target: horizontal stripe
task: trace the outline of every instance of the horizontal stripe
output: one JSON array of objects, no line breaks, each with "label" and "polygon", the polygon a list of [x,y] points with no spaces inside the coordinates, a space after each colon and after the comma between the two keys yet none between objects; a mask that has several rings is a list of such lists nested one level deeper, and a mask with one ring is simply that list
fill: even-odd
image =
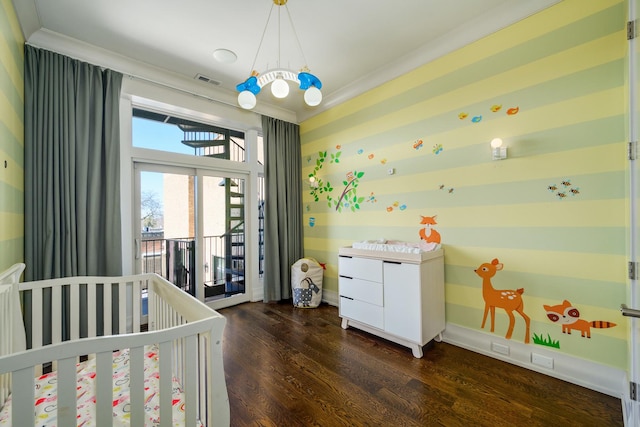
[{"label": "horizontal stripe", "polygon": [[[488,142],[497,135],[505,138],[556,127],[579,123],[625,113],[624,71],[625,61],[621,59],[573,74],[510,92],[497,98],[487,89],[486,99],[470,105],[463,93],[456,109],[442,110],[436,104],[430,108],[415,108],[415,113],[423,112],[418,119],[408,122],[398,118],[386,117],[370,122],[363,120],[341,132],[330,134],[325,138],[313,140],[303,137],[302,156],[314,155],[321,150],[339,145],[345,150],[351,149],[354,153],[363,146],[370,152],[399,142],[410,148],[415,140],[421,138],[425,139],[427,148],[441,142],[445,148],[481,141]],[[509,116],[504,113],[491,113],[488,108],[495,103],[503,104],[505,109],[518,105],[520,111],[517,115]],[[470,121],[472,116],[479,113],[483,115],[482,121],[475,124]],[[462,122],[457,116],[463,110],[472,115]],[[437,111],[436,115],[429,115],[427,111]],[[388,110],[393,117],[394,110]]]},{"label": "horizontal stripe", "polygon": [[24,190],[16,188],[0,180],[0,212],[5,212],[19,214],[24,214]]},{"label": "horizontal stripe", "polygon": [[[503,133],[507,122],[513,122],[513,118],[504,115],[508,107],[518,105],[523,111],[579,96],[583,96],[585,88],[582,82],[590,81],[589,92],[595,92],[623,86],[625,49],[619,49],[620,43],[614,43],[620,38],[617,34],[608,38],[606,44],[601,41],[595,45],[580,46],[580,56],[586,61],[579,61],[576,54],[564,53],[561,58],[549,57],[534,65],[530,64],[524,69],[499,74],[489,79],[458,87],[439,96],[422,97],[419,103],[404,109],[390,109],[388,114],[371,122],[363,120],[347,130],[328,136],[349,141],[373,137],[388,130],[390,123],[396,128],[411,130],[419,123],[423,128],[413,133],[412,137],[432,138],[455,127],[470,126],[477,132],[480,126],[471,123],[471,117],[481,114],[483,128],[489,120]],[[593,109],[579,103],[572,107],[563,108],[559,117],[564,121],[569,114],[579,118],[585,115],[602,114],[602,107]],[[494,104],[502,104],[504,108],[496,114],[488,108]],[[318,138],[309,149],[314,150],[326,142]],[[466,112],[471,116],[462,122],[458,117],[459,112]],[[453,139],[444,137],[440,140],[430,139],[430,143],[444,143]],[[615,106],[623,113],[624,101]],[[503,119],[495,123],[496,118]],[[555,122],[557,115],[552,115]],[[452,140],[458,141],[459,137]]]},{"label": "horizontal stripe", "polygon": [[[555,200],[550,202],[532,203],[513,205],[503,205],[475,206],[471,209],[449,208],[439,207],[436,211],[438,224],[448,227],[466,227],[472,224],[478,227],[516,227],[520,226],[529,227],[589,227],[595,224],[601,227],[622,226],[626,224],[626,216],[627,202],[623,198],[613,200],[575,200],[570,203],[559,203]],[[355,227],[382,227],[389,226],[390,213],[385,210],[366,211],[366,215],[340,215],[340,225]],[[311,212],[303,213],[303,222],[307,227],[310,219],[314,217],[314,224],[330,226],[335,224],[336,215],[332,212]],[[407,216],[414,217],[413,225],[418,229],[422,227],[419,223],[420,215],[433,215],[432,208],[421,212],[417,209],[411,209]]]},{"label": "horizontal stripe", "polygon": [[22,164],[17,164],[12,157],[7,155],[1,148],[0,150],[0,181],[20,191],[24,191],[24,170]]},{"label": "horizontal stripe", "polygon": [[509,49],[515,49],[522,44],[556,31],[572,23],[583,19],[613,6],[618,6],[621,2],[617,0],[606,0],[595,2],[579,2],[565,0],[554,6],[533,15],[517,23],[487,36],[477,41],[428,63],[359,97],[355,100],[344,103],[315,116],[301,124],[301,131],[303,135],[331,123],[351,113],[357,108],[364,108],[388,98],[402,90],[410,88],[421,82],[432,80],[448,74],[453,70],[471,65],[484,58],[494,56]]},{"label": "horizontal stripe", "polygon": [[[432,146],[433,139],[426,142],[424,148],[417,150],[413,147],[413,141],[391,144],[387,141],[387,147],[379,150],[370,144],[327,150],[327,156],[335,155],[340,151],[340,163],[324,163],[318,174],[323,180],[336,181],[331,174],[338,170],[364,170],[368,177],[390,181],[406,179],[413,173],[440,175],[444,169],[461,168],[473,165],[485,165],[483,171],[468,171],[482,179],[486,176],[504,176],[504,169],[515,169],[530,176],[540,176],[540,172],[555,169],[568,170],[572,173],[583,173],[595,167],[597,171],[625,168],[624,150],[626,150],[624,130],[624,117],[622,113],[605,117],[582,116],[588,122],[568,123],[566,118],[558,120],[564,110],[586,105],[601,116],[603,111],[620,110],[618,102],[610,103],[612,92],[601,92],[588,99],[577,99],[570,101],[571,105],[563,104],[533,113],[530,118],[534,120],[521,123],[518,137],[502,137],[507,147],[508,162],[492,162],[488,139],[476,138],[466,129],[448,134],[451,141],[470,141],[474,144],[457,145],[461,148],[452,147],[453,144],[442,144],[443,150],[438,156],[433,153]],[[315,152],[303,158],[303,177],[312,173],[319,153]],[[387,170],[393,166],[397,175],[387,176]],[[550,128],[540,128],[539,122],[549,124]],[[459,176],[459,169],[449,173]],[[340,171],[339,179],[344,180],[344,173]],[[597,109],[599,104],[605,106],[604,110]],[[523,170],[522,162],[529,167]],[[494,136],[502,134],[492,132]],[[610,147],[617,143],[619,147]],[[583,160],[589,163],[575,161]]]},{"label": "horizontal stripe", "polygon": [[[13,39],[3,37],[3,30],[0,30],[0,63],[2,63],[5,71],[8,75],[10,80],[15,87],[22,88],[23,82],[24,56],[22,52],[23,44],[22,40],[19,42]],[[0,14],[0,16],[0,22],[2,19]]]},{"label": "horizontal stripe", "polygon": [[[302,123],[301,136],[303,141],[318,140],[351,127],[351,123],[363,123],[373,120],[379,120],[391,111],[398,111],[414,104],[417,100],[434,98],[448,93],[468,84],[472,81],[478,82],[493,77],[498,69],[503,73],[541,59],[546,58],[588,42],[619,32],[623,31],[624,9],[621,3],[606,10],[560,28],[555,31],[513,47],[497,54],[478,60],[467,66],[453,65],[447,74],[418,86],[385,99],[381,98],[375,88],[366,95],[378,100],[377,104],[363,108],[348,101],[351,114],[346,113],[326,126],[308,132]],[[360,96],[356,101],[365,98]],[[487,87],[495,90],[495,86]],[[424,65],[427,69],[431,64]]]},{"label": "horizontal stripe", "polygon": [[25,218],[23,214],[5,212],[0,210],[0,239],[5,240],[11,240],[20,238],[24,237],[24,228]]},{"label": "horizontal stripe", "polygon": [[24,262],[24,239],[22,238],[7,240],[0,237],[0,271],[3,271],[14,264],[20,262]]},{"label": "horizontal stripe", "polygon": [[[7,98],[4,93],[0,92],[0,120],[10,132],[13,137],[17,140],[23,140],[24,123],[23,122],[23,114],[24,105],[18,105],[12,100]],[[15,109],[19,107],[21,109]]]},{"label": "horizontal stripe", "polygon": [[337,275],[336,277],[327,276],[323,278],[323,289],[337,293],[339,291]]},{"label": "horizontal stripe", "polygon": [[[526,41],[530,41],[558,30],[572,23],[579,22],[587,18],[614,7],[624,6],[624,0],[599,0],[595,1],[573,0],[564,0],[521,21],[515,25],[511,25],[484,38],[475,44],[483,46],[482,52],[489,53],[489,49],[493,48],[496,52],[519,45]],[[468,55],[478,50],[467,46],[465,54]]]},{"label": "horizontal stripe", "polygon": [[[364,184],[357,188],[357,197],[365,197],[356,212],[351,212],[349,207],[345,207],[343,202],[343,212],[339,213],[327,204],[325,195],[320,194],[321,200],[316,203],[307,193],[303,195],[303,202],[308,208],[307,215],[321,213],[341,215],[358,215],[372,212],[387,213],[387,226],[392,227],[398,224],[414,224],[421,215],[429,216],[438,215],[441,208],[452,209],[458,207],[474,207],[527,205],[538,204],[542,207],[547,203],[564,204],[579,203],[590,200],[603,202],[609,200],[619,205],[621,200],[626,199],[625,180],[625,172],[600,173],[584,176],[551,177],[543,180],[533,180],[518,182],[509,182],[462,187],[446,181],[441,182],[448,185],[440,189],[437,182],[430,185],[428,190],[403,193],[378,195],[377,190]],[[343,189],[339,188],[330,193],[333,199],[339,199]],[[540,215],[549,216],[546,210],[531,211],[531,216]],[[376,203],[366,201],[373,191]],[[620,212],[610,214],[621,220]],[[443,216],[439,216],[439,224],[446,220]],[[572,185],[566,187],[561,183],[567,181]],[[583,213],[584,218],[589,218],[589,213]],[[558,188],[553,191],[549,190],[549,186]],[[315,223],[318,227],[325,224]],[[525,216],[523,223],[527,224]],[[564,198],[557,195],[564,194]],[[624,224],[615,223],[619,226]]]},{"label": "horizontal stripe", "polygon": [[[496,257],[505,265],[506,271],[528,274],[539,274],[543,273],[551,277],[557,277],[559,281],[568,278],[572,280],[585,280],[613,283],[627,283],[626,270],[627,260],[626,256],[607,254],[598,254],[583,252],[574,252],[556,251],[551,247],[545,250],[513,249],[491,247],[465,246],[455,246],[444,243],[445,265],[447,269],[453,266],[475,269],[484,262],[489,262]],[[336,257],[322,262],[337,263],[337,252],[340,247],[351,246],[353,242],[384,238],[382,230],[362,230],[363,235],[354,239],[350,239],[335,233],[335,239],[329,236],[325,238],[308,236],[309,229],[305,229],[304,246],[306,250],[324,251],[329,254],[335,251]],[[387,237],[399,240],[417,241],[417,230],[414,237],[403,239],[395,235]]]},{"label": "horizontal stripe", "polygon": [[[437,231],[441,234],[443,242],[448,245],[465,247],[480,246],[488,248],[531,250],[551,250],[559,252],[623,255],[627,252],[626,240],[627,236],[627,229],[623,227],[486,227],[479,228],[438,226]],[[418,232],[420,227],[416,226],[411,230],[388,227],[382,227],[375,232],[382,235],[386,231],[402,240],[419,241]],[[338,233],[343,237],[350,238],[354,241],[358,241],[363,231],[353,227],[331,225],[331,233]],[[324,235],[330,227],[316,226],[304,233],[312,237],[318,237]],[[403,236],[412,236],[410,240]]]},{"label": "horizontal stripe", "polygon": [[[0,89],[11,102],[15,105],[22,105],[24,102],[24,86],[21,75],[21,69],[18,69],[15,65],[10,62],[4,61],[0,57]],[[21,109],[15,109],[18,111]]]},{"label": "horizontal stripe", "polygon": [[[418,189],[442,189],[459,188],[471,184],[477,189],[482,185],[502,183],[506,180],[517,182],[546,179],[542,184],[544,189],[553,184],[562,187],[561,182],[572,177],[597,176],[626,170],[626,143],[621,141],[607,145],[591,146],[564,150],[559,152],[534,154],[535,148],[530,148],[527,153],[524,140],[520,151],[521,157],[510,157],[506,160],[498,162],[490,160],[490,147],[485,144],[473,146],[436,156],[417,157],[383,165],[379,163],[355,164],[349,156],[344,156],[340,163],[324,165],[316,174],[324,186],[329,182],[333,188],[332,196],[343,189],[347,174],[356,170],[365,173],[360,179],[358,193],[369,195],[373,191],[376,195],[410,193]],[[303,176],[308,176],[314,173],[312,166],[303,166],[302,171]],[[307,186],[302,196],[311,195],[312,189]],[[395,175],[388,175],[388,168],[395,168]],[[584,144],[597,142],[589,139]],[[622,185],[623,181],[609,184]],[[526,145],[535,145],[534,141]],[[563,142],[557,141],[559,147]],[[535,187],[529,187],[535,192]]]},{"label": "horizontal stripe", "polygon": [[525,227],[498,228],[494,227],[478,228],[463,227],[453,228],[440,227],[439,231],[447,243],[456,246],[468,246],[479,245],[504,249],[541,250],[547,249],[560,252],[576,252],[613,255],[624,255],[627,250],[626,243],[627,229],[622,227],[537,227],[533,228]]},{"label": "horizontal stripe", "polygon": [[[24,85],[23,77],[24,69],[24,57],[22,52],[24,41],[21,32],[17,39],[11,30],[12,28],[11,24],[8,20],[7,14],[0,13],[0,92],[4,93],[15,105],[21,106],[24,101],[23,89]],[[22,107],[14,109],[21,111]]]},{"label": "horizontal stripe", "polygon": [[[18,140],[9,130],[4,123],[0,119],[0,141],[2,141],[2,150],[3,154],[9,157],[13,162],[21,167],[24,165],[24,140],[22,139]],[[1,166],[4,167],[3,163]]]},{"label": "horizontal stripe", "polygon": [[[611,100],[609,91],[603,98],[603,93],[596,94],[592,101],[582,98],[571,100],[570,105],[564,104],[532,112],[526,123],[519,123],[517,127],[506,123],[497,130],[476,129],[483,134],[492,134],[491,138],[472,135],[469,129],[463,128],[423,138],[423,143],[419,149],[415,148],[416,140],[395,142],[376,147],[369,144],[358,146],[350,146],[329,150],[328,155],[341,152],[340,166],[374,167],[386,175],[388,168],[393,167],[404,174],[420,171],[464,166],[479,163],[491,163],[491,152],[489,146],[489,140],[496,136],[501,137],[508,150],[508,159],[537,156],[584,148],[608,145],[625,141],[624,129],[625,119],[623,108],[618,108],[618,101],[608,102],[604,98]],[[588,106],[590,112],[575,118],[570,118],[559,112],[579,106]],[[311,169],[318,154],[316,152],[306,156],[305,172]],[[606,116],[595,106],[607,102]],[[417,170],[407,169],[417,160],[422,169]],[[438,145],[443,149],[436,155],[434,148]],[[544,122],[549,127],[541,127],[536,121]],[[323,165],[323,172],[333,166]],[[369,159],[369,154],[373,154],[373,158]],[[454,160],[462,163],[458,165]]]},{"label": "horizontal stripe", "polygon": [[[525,289],[522,295],[525,313],[533,320],[544,322],[548,321],[544,305],[552,306],[560,304],[565,300],[569,300],[580,312],[580,317],[589,321],[606,321],[615,323],[619,326],[610,336],[625,339],[628,333],[626,322],[620,322],[622,319],[619,308],[621,303],[625,301],[623,293],[622,300],[618,299],[614,301],[602,301],[600,306],[593,306],[579,302],[575,299],[585,289],[565,289],[565,296],[558,298],[534,296],[531,291],[535,286],[527,280],[523,282],[509,282],[500,274],[504,272],[499,272],[492,281],[495,290],[506,290]],[[472,287],[454,284],[447,282],[446,287],[447,303],[460,305],[483,310],[485,305],[482,294],[482,279],[476,276],[476,285]]]},{"label": "horizontal stripe", "polygon": [[496,257],[504,264],[508,271],[537,274],[541,272],[550,276],[613,282],[625,283],[627,279],[626,274],[627,261],[626,256],[580,252],[570,252],[556,251],[551,248],[544,250],[512,249],[488,247],[472,247],[456,246],[444,244],[445,252],[445,264],[450,265],[467,266],[475,269],[484,262],[489,262]]},{"label": "horizontal stripe", "polygon": [[[335,254],[332,261],[329,262],[337,263],[339,248],[349,246],[352,244],[353,240],[341,239],[336,235],[334,239],[327,235],[327,238],[316,238],[308,236],[306,232],[303,241],[305,248],[305,250],[320,251],[330,254]],[[326,258],[323,262],[327,262]]]},{"label": "horizontal stripe", "polygon": [[[0,3],[0,8],[3,13],[0,13],[0,58],[1,62],[5,62],[5,53],[1,52],[4,50],[8,50],[8,55],[12,58],[12,62],[22,67],[23,59],[23,51],[24,39],[20,25],[16,15],[11,0],[3,0]],[[2,40],[6,41],[3,44]],[[6,48],[1,45],[6,45]]]},{"label": "horizontal stripe", "polygon": [[[511,140],[518,141],[523,135],[575,125],[587,125],[592,121],[624,116],[625,112],[624,102],[625,92],[621,80],[619,84],[603,85],[596,91],[579,89],[573,84],[558,82],[558,87],[538,87],[525,94],[515,94],[513,96],[527,101],[515,101],[507,105],[519,105],[520,111],[516,116],[500,115],[493,115],[483,118],[481,123],[474,124],[469,121],[461,122],[457,117],[457,112],[453,111],[437,125],[427,124],[424,128],[431,132],[425,135],[422,131],[419,135],[423,136],[427,147],[431,148],[436,144],[442,144],[444,150],[480,143],[488,144],[495,137],[501,137],[508,145]],[[547,96],[545,100],[540,98],[539,90],[560,94],[560,96]],[[452,123],[446,128],[442,127],[443,122]],[[606,69],[599,68],[592,73],[598,71],[606,73]],[[590,89],[600,86],[594,81]],[[474,107],[487,109],[486,104]],[[569,93],[569,88],[573,89],[573,93]],[[415,139],[409,139],[412,145]],[[604,77],[614,80],[612,76]],[[584,77],[590,79],[594,76]]]},{"label": "horizontal stripe", "polygon": [[[548,333],[554,341],[560,341],[560,350],[555,350],[546,346],[550,351],[557,351],[623,369],[627,369],[627,356],[628,352],[627,341],[610,336],[610,332],[616,329],[591,329],[592,335],[591,339],[581,337],[579,332],[573,331],[571,335],[563,334],[559,325],[555,325],[550,322],[541,322],[531,321],[531,339],[535,333],[546,338]],[[508,318],[503,310],[496,310],[495,321],[495,333],[490,332],[488,319],[484,329],[480,328],[484,311],[454,304],[447,303],[445,309],[447,321],[455,318],[454,324],[487,333],[492,336],[504,337],[509,324]],[[516,322],[511,340],[517,342],[523,342],[524,334],[524,321],[519,315],[515,314]],[[538,345],[531,340],[532,350]]]},{"label": "horizontal stripe", "polygon": [[[507,264],[504,269],[495,276],[495,287],[505,288],[510,286],[518,288],[524,286],[528,296],[547,299],[543,304],[557,304],[550,302],[568,299],[576,305],[611,307],[617,307],[626,300],[628,287],[625,281],[620,282],[583,278],[554,276],[547,274],[546,270],[539,272],[529,272],[513,271]],[[479,260],[477,265],[472,267],[449,264],[445,264],[445,278],[448,286],[464,286],[478,288],[482,287],[480,279],[474,271],[482,264]],[[461,293],[469,292],[460,290]]]}]

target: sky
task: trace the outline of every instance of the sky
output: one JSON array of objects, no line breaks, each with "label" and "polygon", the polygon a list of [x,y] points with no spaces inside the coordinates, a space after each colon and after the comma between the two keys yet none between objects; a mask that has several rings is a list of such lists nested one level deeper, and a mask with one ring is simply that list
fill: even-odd
[{"label": "sky", "polygon": [[[183,132],[175,125],[163,123],[151,120],[133,117],[132,126],[132,142],[134,147],[153,149],[177,153],[189,154],[193,155],[195,150],[181,143],[183,136]],[[141,175],[141,188],[142,192],[151,191],[159,195],[158,199],[162,202],[163,188],[163,179],[161,173],[143,172]]]}]

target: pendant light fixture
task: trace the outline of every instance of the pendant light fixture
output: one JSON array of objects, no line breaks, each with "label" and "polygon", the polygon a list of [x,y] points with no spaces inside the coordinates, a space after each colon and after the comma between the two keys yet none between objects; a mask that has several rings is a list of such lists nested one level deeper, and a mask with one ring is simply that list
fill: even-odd
[{"label": "pendant light fixture", "polygon": [[[252,70],[249,78],[236,86],[238,93],[238,103],[244,109],[253,109],[257,102],[256,97],[264,86],[271,84],[271,91],[273,96],[280,99],[288,97],[289,92],[289,81],[295,83],[300,89],[305,91],[304,100],[306,104],[313,107],[319,105],[322,100],[322,94],[320,90],[322,86],[321,81],[309,71],[293,22],[286,4],[288,0],[274,0],[272,5],[252,66]],[[298,72],[283,68],[280,64],[281,38],[281,17],[283,9],[286,13],[294,36],[305,64]],[[254,69],[261,48],[274,10],[277,5],[278,31],[278,50],[277,67],[260,73]]]}]

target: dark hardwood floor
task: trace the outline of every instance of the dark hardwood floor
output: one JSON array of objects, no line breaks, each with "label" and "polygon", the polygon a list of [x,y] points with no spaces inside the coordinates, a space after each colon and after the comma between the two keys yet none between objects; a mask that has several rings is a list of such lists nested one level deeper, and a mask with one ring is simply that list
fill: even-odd
[{"label": "dark hardwood floor", "polygon": [[259,301],[219,310],[227,319],[223,348],[226,377],[231,409],[231,426],[554,426],[623,426],[621,400],[603,394],[444,343],[428,343],[423,359],[415,359],[409,349],[352,328],[342,330],[337,308],[323,304],[317,309],[297,309],[289,303],[266,304]]}]

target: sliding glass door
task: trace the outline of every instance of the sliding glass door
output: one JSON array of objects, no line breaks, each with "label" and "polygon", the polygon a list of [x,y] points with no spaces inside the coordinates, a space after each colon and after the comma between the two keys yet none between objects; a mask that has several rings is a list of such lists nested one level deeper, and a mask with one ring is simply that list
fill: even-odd
[{"label": "sliding glass door", "polygon": [[161,275],[185,291],[216,308],[247,301],[249,297],[246,286],[245,237],[246,226],[245,207],[246,177],[210,170],[135,162],[135,204],[134,226],[136,232],[134,260],[136,272],[144,273],[151,272]]},{"label": "sliding glass door", "polygon": [[245,294],[245,211],[244,207],[245,179],[217,176],[202,176],[203,191],[202,216],[203,216],[202,259],[204,270],[203,281],[204,285],[205,299],[209,300]]}]

